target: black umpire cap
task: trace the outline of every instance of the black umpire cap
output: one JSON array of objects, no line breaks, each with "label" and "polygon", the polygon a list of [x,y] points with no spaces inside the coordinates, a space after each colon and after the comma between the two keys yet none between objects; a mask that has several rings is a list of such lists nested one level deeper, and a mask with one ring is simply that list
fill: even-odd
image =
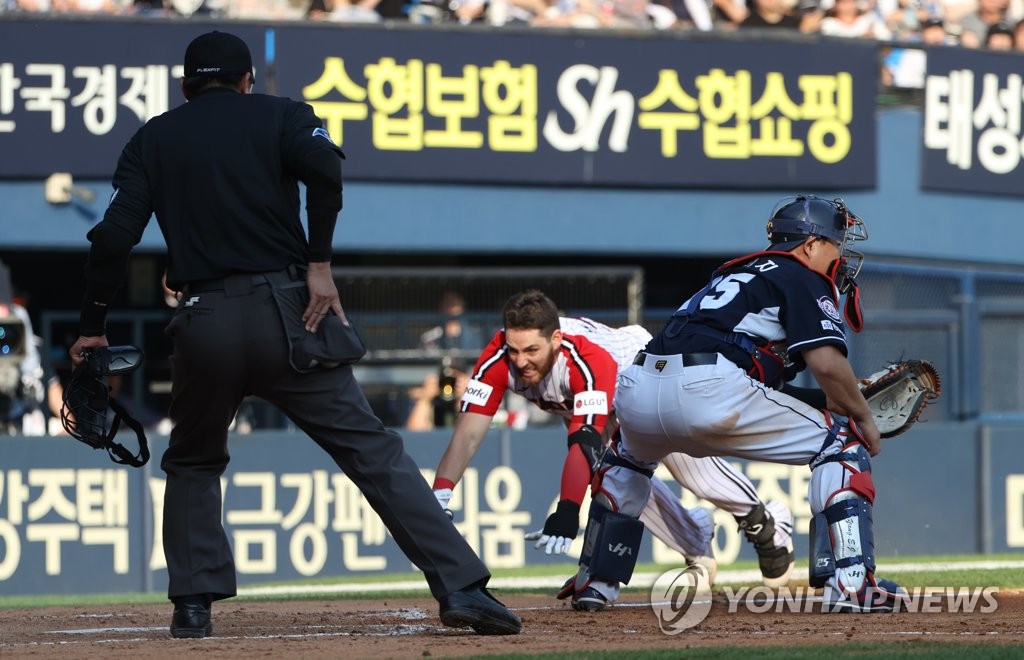
[{"label": "black umpire cap", "polygon": [[253,73],[252,59],[249,49],[244,41],[235,35],[218,31],[213,31],[196,37],[187,47],[184,58],[184,74],[186,78],[194,77],[240,75],[246,73]]}]

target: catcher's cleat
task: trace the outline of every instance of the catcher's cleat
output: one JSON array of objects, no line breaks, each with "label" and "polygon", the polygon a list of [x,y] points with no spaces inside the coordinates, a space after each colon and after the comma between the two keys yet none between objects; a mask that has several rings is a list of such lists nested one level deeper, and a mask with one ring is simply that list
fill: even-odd
[{"label": "catcher's cleat", "polygon": [[873,578],[869,573],[869,579],[865,582],[865,586],[856,594],[850,594],[826,586],[823,593],[824,604],[823,611],[829,613],[845,612],[862,613],[874,613],[898,611],[900,605],[906,602],[909,598],[906,590],[890,580]]},{"label": "catcher's cleat", "polygon": [[583,588],[577,591],[576,586],[576,576],[568,579],[563,585],[555,597],[561,600],[571,597],[571,603],[574,610],[581,611],[599,611],[605,609],[609,604],[607,599],[598,591],[590,586],[590,579],[583,584]]},{"label": "catcher's cleat", "polygon": [[795,556],[792,538],[793,520],[791,512],[781,502],[771,501],[766,504],[759,504],[746,516],[737,518],[739,527],[748,541],[752,543],[758,555],[759,567],[763,577],[763,583],[770,588],[778,588],[787,585],[795,565]]},{"label": "catcher's cleat", "polygon": [[606,608],[608,604],[607,600],[602,594],[592,587],[587,587],[582,591],[573,595],[571,603],[574,610],[591,612],[600,611]]},{"label": "catcher's cleat", "polygon": [[174,610],[170,627],[170,633],[173,638],[204,638],[212,635],[212,626],[209,606],[197,602],[177,603]]}]

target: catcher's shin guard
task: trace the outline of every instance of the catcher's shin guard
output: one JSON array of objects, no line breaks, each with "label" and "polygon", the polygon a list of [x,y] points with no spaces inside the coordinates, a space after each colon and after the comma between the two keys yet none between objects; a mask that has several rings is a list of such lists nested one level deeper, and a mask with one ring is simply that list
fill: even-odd
[{"label": "catcher's shin guard", "polygon": [[612,451],[607,451],[593,485],[592,499],[580,562],[594,579],[609,582],[629,582],[638,557],[644,526],[637,518],[648,500],[651,488],[650,482],[653,472],[633,464]]},{"label": "catcher's shin guard", "polygon": [[609,510],[602,501],[595,499],[592,503],[580,561],[581,565],[586,565],[592,578],[608,582],[629,583],[638,557],[645,525],[636,518]]},{"label": "catcher's shin guard", "polygon": [[835,573],[835,562],[830,541],[828,524],[824,513],[818,513],[813,515],[810,522],[809,537],[810,548],[809,553],[809,585],[813,588],[822,588]]},{"label": "catcher's shin guard", "polygon": [[863,591],[875,569],[874,546],[872,523],[872,507],[866,498],[848,490],[844,490],[830,498],[830,503],[823,512],[827,523],[832,552],[835,562],[835,574],[839,589],[855,598]]},{"label": "catcher's shin guard", "polygon": [[875,493],[870,468],[870,457],[865,447],[855,439],[843,445],[838,452],[817,460],[812,476],[812,489],[829,494],[818,506],[822,510],[813,512],[810,540],[809,582],[812,587],[823,587],[834,575],[839,589],[856,598],[870,582],[875,568],[872,520],[872,505]]}]

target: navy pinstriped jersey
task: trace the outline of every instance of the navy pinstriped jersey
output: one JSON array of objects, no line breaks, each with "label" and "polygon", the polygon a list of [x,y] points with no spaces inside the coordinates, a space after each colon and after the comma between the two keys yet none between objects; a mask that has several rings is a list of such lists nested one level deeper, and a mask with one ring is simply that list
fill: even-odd
[{"label": "navy pinstriped jersey", "polygon": [[461,411],[494,416],[506,391],[511,391],[526,398],[547,412],[561,416],[566,420],[570,434],[585,425],[590,425],[599,432],[603,432],[614,396],[617,367],[615,360],[608,352],[584,336],[563,334],[561,349],[552,369],[537,385],[529,386],[522,381],[518,370],[507,355],[505,334],[502,330],[496,333],[477,361],[470,381],[462,398]]},{"label": "navy pinstriped jersey", "polygon": [[735,332],[749,336],[759,345],[775,342],[787,348],[789,357],[797,371],[805,366],[800,354],[803,350],[825,345],[834,345],[846,355],[847,348],[836,288],[829,279],[807,267],[794,257],[777,251],[753,255],[745,262],[719,269],[699,300],[694,295],[679,308],[675,317],[683,316],[691,306],[687,324],[673,337],[673,322],[669,323],[648,345],[648,352],[661,355],[703,352],[721,352],[743,368],[750,367],[750,359],[737,345],[719,340],[700,332],[702,325],[724,334]]}]

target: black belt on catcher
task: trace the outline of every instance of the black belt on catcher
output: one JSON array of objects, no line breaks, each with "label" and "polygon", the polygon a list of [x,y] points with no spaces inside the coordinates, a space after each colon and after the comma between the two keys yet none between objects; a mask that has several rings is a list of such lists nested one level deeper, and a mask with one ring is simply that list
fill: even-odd
[{"label": "black belt on catcher", "polygon": [[183,294],[187,295],[217,291],[224,291],[231,295],[241,295],[249,293],[257,286],[291,281],[296,282],[304,282],[305,274],[303,269],[295,266],[291,266],[280,271],[261,273],[242,273],[230,275],[223,278],[196,281],[190,282],[183,287]]},{"label": "black belt on catcher", "polygon": [[[673,359],[680,358],[684,367],[712,365],[717,364],[718,358],[718,353],[693,353],[679,355],[667,356],[668,359]],[[633,365],[643,365],[648,355],[645,351],[639,351],[634,361]]]}]

